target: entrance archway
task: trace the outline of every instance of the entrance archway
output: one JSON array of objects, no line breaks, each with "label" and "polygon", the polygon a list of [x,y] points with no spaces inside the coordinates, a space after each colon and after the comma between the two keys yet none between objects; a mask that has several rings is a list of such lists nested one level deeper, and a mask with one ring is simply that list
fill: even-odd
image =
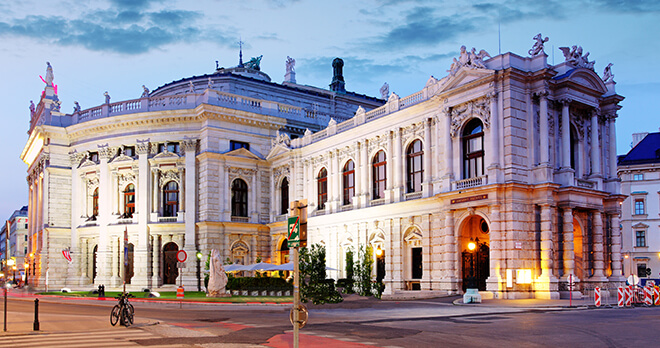
[{"label": "entrance archway", "polygon": [[578,220],[574,217],[573,224],[573,236],[574,258],[575,270],[574,268],[575,276],[579,279],[585,279],[584,252],[584,241],[583,234],[581,226]]},{"label": "entrance archway", "polygon": [[460,246],[462,251],[461,255],[462,265],[462,288],[464,292],[468,288],[476,288],[481,291],[486,291],[486,279],[490,276],[489,235],[489,226],[486,220],[482,217],[476,214],[467,218],[462,224]]},{"label": "entrance archway", "polygon": [[178,276],[177,262],[176,255],[179,250],[177,244],[173,242],[169,242],[163,246],[163,273],[162,277],[163,281],[163,284],[176,284],[176,280]]}]

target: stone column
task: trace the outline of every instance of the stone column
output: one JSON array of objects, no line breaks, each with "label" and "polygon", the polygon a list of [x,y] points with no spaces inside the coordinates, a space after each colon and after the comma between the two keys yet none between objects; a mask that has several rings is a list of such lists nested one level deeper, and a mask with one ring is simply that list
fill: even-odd
[{"label": "stone column", "polygon": [[81,266],[84,261],[79,246],[79,240],[77,232],[77,227],[79,224],[80,208],[79,204],[80,202],[79,198],[81,194],[81,188],[80,177],[78,173],[78,165],[80,161],[79,153],[70,153],[69,157],[71,165],[71,192],[70,239],[70,245],[72,257],[76,259],[78,266],[76,271],[76,275],[69,274],[70,277],[79,279],[73,284],[83,285],[81,276],[82,276],[80,264]]},{"label": "stone column", "polygon": [[388,203],[394,202],[392,189],[394,185],[393,178],[394,165],[393,160],[394,155],[393,148],[393,132],[388,132],[386,142],[386,162],[387,160],[386,169],[386,174],[385,197],[385,202]]},{"label": "stone column", "polygon": [[444,174],[442,178],[442,182],[443,192],[451,191],[451,183],[454,179],[453,164],[453,151],[452,146],[451,125],[451,109],[446,107],[443,111],[445,115],[444,116],[445,123],[443,138],[444,136]]},{"label": "stone column", "polygon": [[112,273],[112,247],[108,230],[108,226],[111,216],[111,209],[110,204],[112,195],[117,193],[111,192],[111,188],[110,175],[108,167],[108,161],[112,154],[110,149],[107,146],[99,149],[99,157],[100,161],[99,168],[99,215],[97,219],[99,234],[97,256],[97,278],[96,283],[108,285],[111,281],[111,277],[116,275]]},{"label": "stone column", "polygon": [[355,171],[354,181],[355,187],[355,196],[353,200],[353,204],[356,209],[360,206],[358,204],[359,198],[362,194],[362,176],[365,175],[361,167],[362,161],[362,148],[364,144],[360,142],[355,142],[355,156],[356,156],[354,165]]},{"label": "stone column", "polygon": [[505,269],[503,261],[504,261],[503,250],[504,245],[502,235],[500,211],[499,205],[492,205],[490,211],[490,224],[489,228],[490,248],[490,275],[486,281],[488,291],[497,292],[502,292],[506,290],[502,273]]},{"label": "stone column", "polygon": [[562,155],[561,168],[566,169],[571,168],[571,154],[570,131],[570,122],[569,105],[571,101],[570,99],[563,99],[559,101],[562,103],[562,130],[561,134],[562,148]]},{"label": "stone column", "polygon": [[432,272],[431,247],[431,225],[430,214],[423,214],[421,223],[422,229],[422,248],[423,252],[422,261],[422,269],[421,290],[431,290],[431,276]]},{"label": "stone column", "polygon": [[[423,197],[428,197],[432,195],[432,179],[433,167],[431,145],[432,140],[431,133],[431,119],[424,119],[424,134],[423,151],[422,164],[423,176],[422,193]],[[403,161],[407,162],[407,158]]]},{"label": "stone column", "polygon": [[161,248],[160,243],[160,235],[151,235],[152,243],[152,275],[151,286],[154,288],[159,287],[161,283],[160,270],[160,257],[161,253],[160,252]]},{"label": "stone column", "polygon": [[330,188],[333,190],[329,193],[329,201],[333,212],[336,212],[340,210],[339,207],[343,205],[342,198],[343,197],[342,190],[342,169],[339,162],[339,151],[332,151],[333,156],[331,158],[331,167],[332,169],[329,174],[330,175],[329,182],[332,181]]},{"label": "stone column", "polygon": [[591,111],[591,168],[591,176],[600,176],[601,170],[601,152],[599,138],[599,128],[598,119],[600,111],[599,108]]},{"label": "stone column", "polygon": [[123,272],[123,262],[120,261],[119,255],[121,248],[121,239],[113,236],[110,240],[111,248],[111,266],[110,264],[111,274],[110,285],[113,287],[117,287],[122,284]]},{"label": "stone column", "polygon": [[614,112],[609,118],[609,179],[617,179],[617,158],[616,135],[616,128],[615,123],[617,115]]},{"label": "stone column", "polygon": [[450,293],[456,294],[459,288],[458,284],[459,274],[459,268],[456,268],[457,258],[458,242],[455,236],[453,210],[448,210],[444,212],[445,216],[445,239],[444,244],[445,254],[444,252],[445,279],[443,279],[444,285],[444,289]]},{"label": "stone column", "polygon": [[493,91],[487,94],[490,101],[490,135],[489,148],[485,151],[488,158],[487,165],[490,182],[497,182],[497,169],[499,169],[499,126],[498,103],[498,96],[497,92]]},{"label": "stone column", "polygon": [[158,207],[159,185],[159,168],[151,168],[152,179],[151,182],[152,204],[151,203],[152,222],[157,222],[158,212],[159,211]]},{"label": "stone column", "polygon": [[249,222],[258,223],[257,210],[257,196],[260,194],[257,191],[257,186],[258,168],[251,172],[251,176],[248,191],[249,195],[248,216],[250,216]]},{"label": "stone column", "polygon": [[575,264],[574,239],[573,213],[571,207],[565,207],[563,213],[563,223],[564,245],[563,252],[564,270],[564,274],[561,281],[567,281],[568,275],[572,274],[576,282],[580,281],[575,276]]},{"label": "stone column", "polygon": [[553,208],[548,204],[541,204],[541,273],[540,278],[551,279],[549,280],[557,282],[555,276],[553,273],[553,230],[554,232],[552,220],[554,214],[553,213]]},{"label": "stone column", "polygon": [[370,187],[369,186],[369,178],[371,169],[369,165],[369,158],[367,141],[366,139],[362,141],[361,152],[360,174],[361,186],[362,190],[360,193],[360,208],[368,207]]},{"label": "stone column", "polygon": [[539,122],[540,144],[540,165],[549,165],[549,136],[548,113],[548,102],[547,97],[549,93],[546,89],[538,93],[539,97],[539,103],[540,109]]},{"label": "stone column", "polygon": [[137,146],[138,160],[137,195],[138,239],[134,251],[134,276],[131,280],[132,285],[142,288],[148,287],[149,280],[148,277],[148,249],[149,241],[148,222],[150,213],[149,208],[150,193],[149,188],[149,179],[151,172],[148,161],[149,147],[149,142],[142,143],[138,142]]},{"label": "stone column", "polygon": [[604,253],[603,232],[603,224],[602,215],[600,211],[595,211],[593,214],[593,229],[594,233],[593,238],[594,266],[595,270],[593,275],[592,280],[597,281],[606,281],[606,278],[604,274]]},{"label": "stone column", "polygon": [[405,175],[403,174],[406,170],[406,166],[405,155],[402,154],[402,148],[401,129],[397,126],[393,132],[393,155],[387,154],[392,159],[387,164],[391,163],[393,175],[393,202],[397,202],[401,201],[401,195],[406,193]]},{"label": "stone column", "polygon": [[386,260],[391,258],[391,262],[392,282],[392,287],[394,291],[399,291],[404,289],[404,272],[403,268],[405,264],[403,257],[403,253],[404,243],[402,239],[401,222],[401,218],[395,218],[388,221],[386,219],[386,224],[385,228],[390,230],[384,232],[391,236],[390,249],[387,251],[391,254],[390,258],[386,253]]},{"label": "stone column", "polygon": [[612,230],[612,273],[611,277],[608,279],[611,281],[623,282],[625,279],[622,272],[621,252],[622,240],[619,215],[615,212],[612,216],[611,220]]}]

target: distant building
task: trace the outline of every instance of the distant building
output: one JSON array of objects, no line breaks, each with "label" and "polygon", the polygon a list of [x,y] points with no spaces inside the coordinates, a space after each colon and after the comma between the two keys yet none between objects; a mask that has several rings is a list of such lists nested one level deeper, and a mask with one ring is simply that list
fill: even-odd
[{"label": "distant building", "polygon": [[622,194],[627,196],[622,205],[622,216],[621,220],[623,240],[622,244],[624,257],[624,274],[628,275],[632,274],[637,275],[641,278],[647,278],[646,269],[650,268],[652,272],[650,277],[656,279],[660,278],[660,132],[654,133],[638,133],[633,135],[633,148],[625,155],[619,156],[618,167],[618,174],[621,181]]},{"label": "distant building", "polygon": [[[426,296],[443,293],[462,293],[468,284],[499,298],[556,298],[567,294],[570,274],[577,282],[576,290],[622,283],[619,220],[621,196],[617,175],[615,123],[620,100],[610,73],[600,77],[580,48],[565,49],[566,62],[550,66],[540,40],[530,51],[530,58],[507,53],[490,58],[487,52],[463,48],[443,79],[430,77],[421,90],[405,98],[384,90],[387,101],[346,91],[342,59],[334,59],[330,90],[296,84],[291,77],[279,85],[258,69],[260,56],[243,65],[168,83],[137,99],[112,103],[107,93],[105,104],[67,114],[60,111],[54,87],[48,84],[31,118],[28,141],[21,156],[28,165],[30,192],[30,238],[36,264],[35,284],[42,288],[48,273],[51,286],[119,286],[124,275],[133,289],[182,284],[194,288],[198,281],[197,264],[190,260],[178,272],[175,255],[178,249],[206,254],[213,248],[235,263],[254,263],[258,257],[274,263],[287,262],[286,219],[290,200],[308,199],[308,242],[326,245],[328,266],[339,270],[328,272],[334,278],[345,277],[345,255],[367,245],[374,247],[374,278],[385,283],[385,296]],[[128,238],[128,267],[122,267],[124,232]],[[60,251],[71,248],[72,262],[67,262]],[[293,72],[292,59],[287,60],[287,73]]]},{"label": "distant building", "polygon": [[[10,270],[9,274],[10,278],[15,275],[17,280],[22,278],[25,273],[25,265],[28,253],[28,233],[27,235],[28,223],[27,219],[28,211],[28,206],[24,206],[20,209],[15,211],[7,220],[10,224],[9,241],[9,257],[15,261],[16,271]],[[7,230],[7,225],[5,221],[0,230],[0,259],[5,260],[5,241]]]}]

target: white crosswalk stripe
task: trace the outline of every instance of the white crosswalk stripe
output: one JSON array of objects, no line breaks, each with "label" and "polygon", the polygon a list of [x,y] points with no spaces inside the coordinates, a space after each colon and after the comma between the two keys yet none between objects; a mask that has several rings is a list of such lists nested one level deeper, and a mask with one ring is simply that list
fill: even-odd
[{"label": "white crosswalk stripe", "polygon": [[10,347],[14,348],[23,347],[65,347],[69,348],[82,347],[121,347],[140,346],[135,340],[159,338],[162,337],[139,329],[128,329],[94,330],[80,332],[56,333],[50,333],[44,332],[19,335],[14,335],[0,336],[0,347]]}]

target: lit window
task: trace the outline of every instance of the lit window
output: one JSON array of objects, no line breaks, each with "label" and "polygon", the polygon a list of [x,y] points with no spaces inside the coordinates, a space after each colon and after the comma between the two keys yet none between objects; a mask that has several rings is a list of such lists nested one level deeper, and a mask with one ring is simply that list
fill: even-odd
[{"label": "lit window", "polygon": [[231,200],[232,206],[232,216],[241,217],[248,217],[248,188],[246,183],[241,179],[236,179],[232,184],[231,194],[232,194]]},{"label": "lit window", "polygon": [[421,191],[421,187],[423,174],[423,154],[422,143],[420,140],[416,140],[411,144],[409,145],[406,153],[407,161],[407,193],[417,192]]},{"label": "lit window", "polygon": [[179,191],[178,185],[175,181],[170,181],[164,186],[163,191],[163,217],[175,217],[178,211]]},{"label": "lit window", "polygon": [[96,217],[97,215],[98,217],[98,213],[99,195],[99,191],[98,186],[94,191],[92,197],[92,211],[93,209],[92,216]]},{"label": "lit window", "polygon": [[644,175],[643,173],[641,174],[634,174],[633,177],[633,181],[640,181],[644,180]]},{"label": "lit window", "polygon": [[386,166],[387,164],[385,152],[381,150],[375,155],[372,164],[373,182],[373,199],[379,199],[384,198],[384,194],[386,185]]},{"label": "lit window", "polygon": [[319,173],[317,178],[318,198],[318,209],[320,210],[325,209],[325,204],[327,201],[327,170],[324,168],[322,168]]},{"label": "lit window", "polygon": [[132,216],[135,211],[135,188],[133,184],[129,184],[125,189],[123,193],[124,197],[124,213],[123,218],[132,218]]},{"label": "lit window", "polygon": [[475,118],[468,123],[464,130],[462,139],[463,147],[463,179],[478,177],[484,175],[484,135],[482,122],[478,119]]},{"label": "lit window", "polygon": [[641,215],[645,214],[645,204],[644,199],[635,199],[634,203],[634,207],[635,215]]},{"label": "lit window", "polygon": [[644,247],[648,246],[646,244],[645,231],[636,231],[636,247]]},{"label": "lit window", "polygon": [[355,177],[354,162],[350,159],[345,165],[343,169],[343,205],[347,205],[352,203],[352,199],[355,194]]}]

